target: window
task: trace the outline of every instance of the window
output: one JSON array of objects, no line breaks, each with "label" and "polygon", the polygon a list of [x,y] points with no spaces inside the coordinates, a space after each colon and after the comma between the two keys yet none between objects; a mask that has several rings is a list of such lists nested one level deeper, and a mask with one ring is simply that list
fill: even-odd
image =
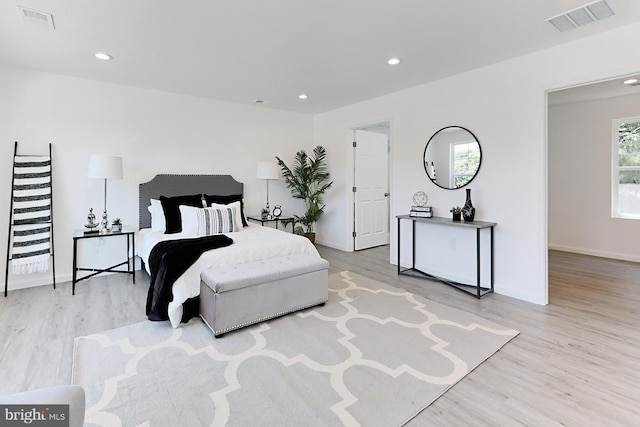
[{"label": "window", "polygon": [[612,133],[612,188],[611,199],[612,217],[623,218],[640,219],[640,117],[613,120]]},{"label": "window", "polygon": [[459,188],[467,184],[475,175],[478,169],[480,160],[480,151],[477,141],[465,141],[467,142],[451,143],[451,165],[450,170],[452,171],[450,179],[451,188]]}]

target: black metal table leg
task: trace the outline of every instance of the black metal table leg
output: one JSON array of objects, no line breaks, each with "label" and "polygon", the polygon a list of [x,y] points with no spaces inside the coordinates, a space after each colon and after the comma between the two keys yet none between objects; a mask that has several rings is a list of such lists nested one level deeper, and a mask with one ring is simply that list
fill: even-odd
[{"label": "black metal table leg", "polygon": [[481,298],[481,268],[480,245],[480,228],[476,229],[476,247],[477,255],[476,253],[477,271],[477,298]]},{"label": "black metal table leg", "polygon": [[134,234],[131,235],[132,243],[132,256],[131,258],[132,268],[133,284],[135,284],[135,238]]},{"label": "black metal table leg", "polygon": [[397,258],[398,256],[397,263],[397,271],[399,275],[401,272],[401,248],[400,250],[401,244],[401,218],[397,218]]},{"label": "black metal table leg", "polygon": [[75,285],[77,281],[77,239],[73,238],[73,258],[72,279],[72,295],[75,295]]}]

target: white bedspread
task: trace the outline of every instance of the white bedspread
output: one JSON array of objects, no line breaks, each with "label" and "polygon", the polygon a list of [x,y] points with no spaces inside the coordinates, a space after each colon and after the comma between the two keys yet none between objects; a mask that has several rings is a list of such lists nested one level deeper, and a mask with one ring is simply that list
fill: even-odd
[{"label": "white bedspread", "polygon": [[[237,264],[273,258],[286,255],[301,253],[320,256],[312,243],[305,237],[267,227],[251,224],[241,231],[233,233],[224,233],[233,239],[233,245],[208,251],[201,255],[199,259],[173,284],[173,300],[169,305],[168,311],[171,324],[175,328],[180,325],[183,312],[182,304],[188,299],[199,295],[200,285],[200,274],[203,270],[213,267]],[[141,229],[139,235],[138,254],[145,263],[145,267],[148,271],[148,259],[154,245],[161,241],[192,237],[179,234],[165,234],[161,232],[154,232],[149,229]]]}]

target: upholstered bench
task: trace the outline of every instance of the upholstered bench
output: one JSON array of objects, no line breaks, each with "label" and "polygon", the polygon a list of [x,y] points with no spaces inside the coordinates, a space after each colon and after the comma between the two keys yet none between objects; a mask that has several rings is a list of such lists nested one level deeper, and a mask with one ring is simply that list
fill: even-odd
[{"label": "upholstered bench", "polygon": [[267,260],[207,269],[201,273],[200,296],[200,315],[216,337],[233,330],[316,305],[324,304],[328,298],[328,261],[316,256],[303,254],[296,254]]}]

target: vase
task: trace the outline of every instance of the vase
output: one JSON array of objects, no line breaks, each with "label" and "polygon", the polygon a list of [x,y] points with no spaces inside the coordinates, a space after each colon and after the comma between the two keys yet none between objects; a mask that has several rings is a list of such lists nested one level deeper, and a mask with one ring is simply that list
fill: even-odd
[{"label": "vase", "polygon": [[461,221],[461,213],[452,213],[452,220],[455,221]]},{"label": "vase", "polygon": [[475,208],[472,203],[471,198],[471,189],[466,189],[466,201],[464,206],[462,209],[462,213],[464,221],[473,221],[475,216]]}]

